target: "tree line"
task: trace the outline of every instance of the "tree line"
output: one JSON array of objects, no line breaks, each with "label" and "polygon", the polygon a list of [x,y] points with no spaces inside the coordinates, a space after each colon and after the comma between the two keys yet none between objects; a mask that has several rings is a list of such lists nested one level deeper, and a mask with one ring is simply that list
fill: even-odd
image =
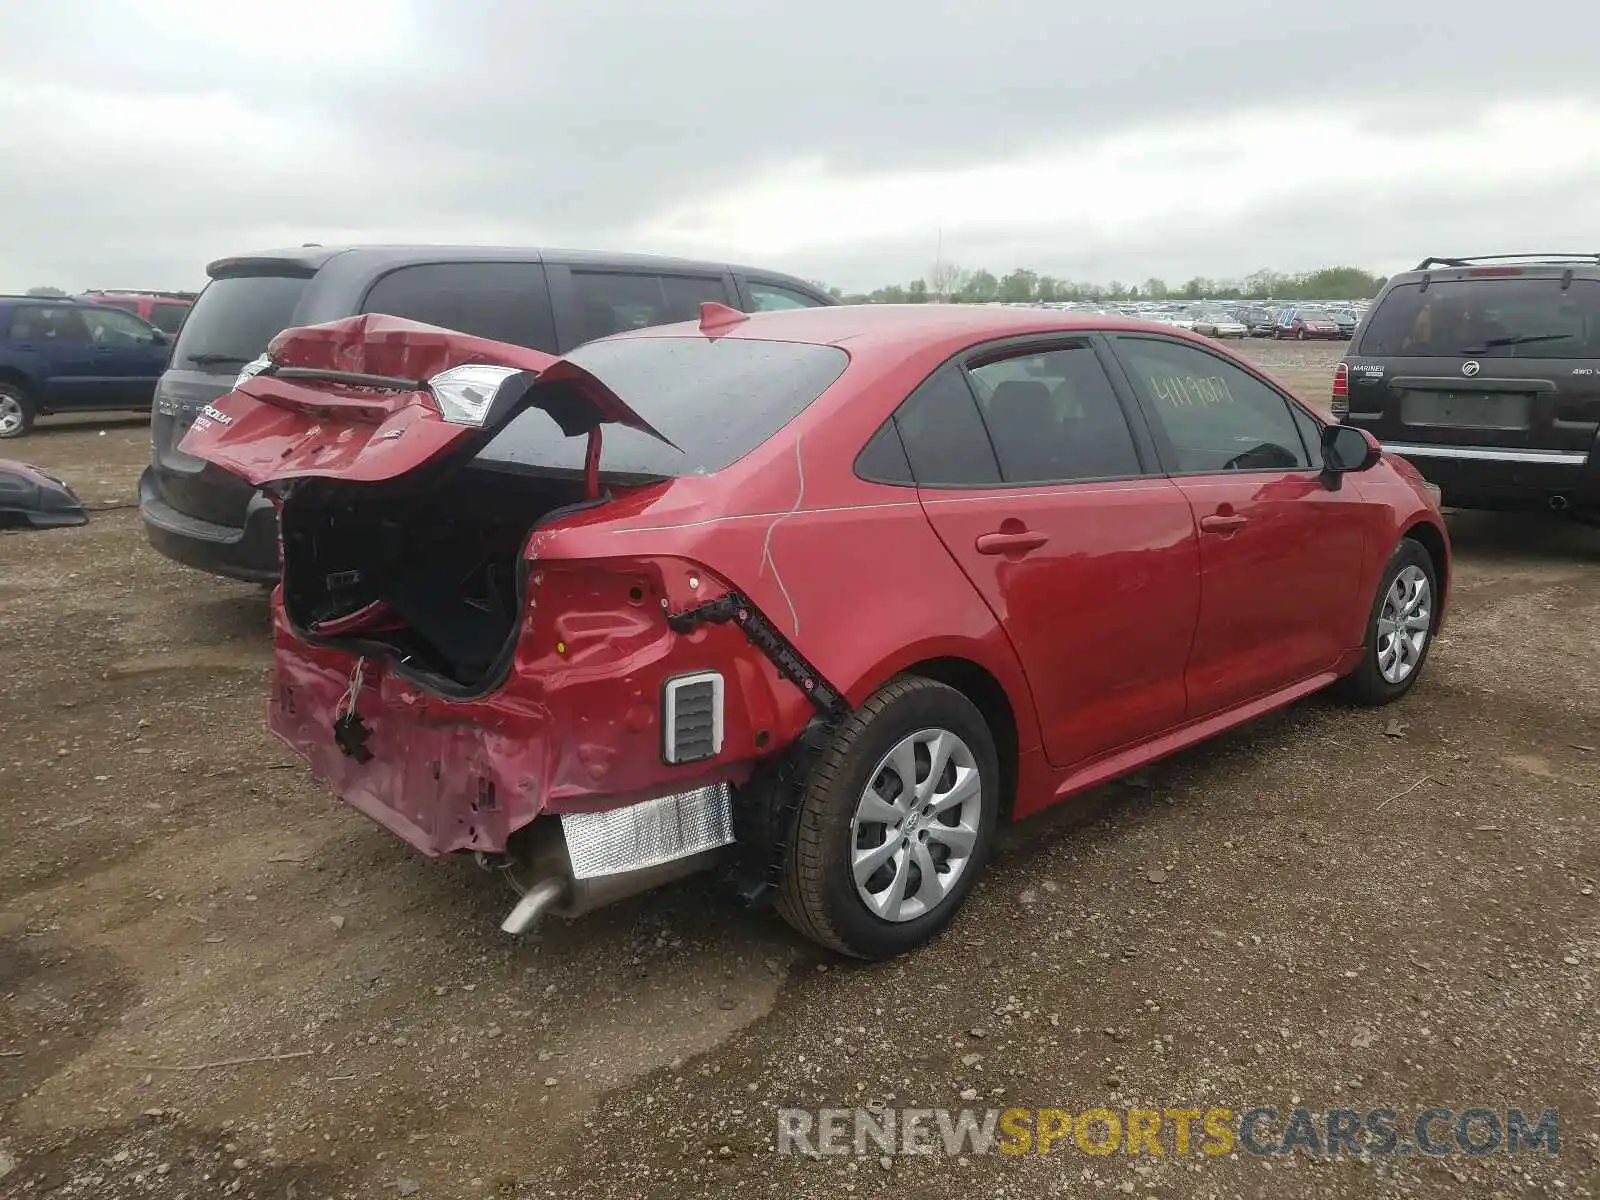
[{"label": "tree line", "polygon": [[847,293],[833,286],[826,289],[844,303],[1005,302],[1110,302],[1130,300],[1320,300],[1370,298],[1376,295],[1386,278],[1355,267],[1339,266],[1292,274],[1261,269],[1242,279],[1214,279],[1197,276],[1173,287],[1157,276],[1133,285],[1114,280],[1105,284],[1067,280],[1020,267],[1000,277],[985,269],[968,270],[951,263],[938,263],[924,276],[903,284],[891,284],[863,293]]}]

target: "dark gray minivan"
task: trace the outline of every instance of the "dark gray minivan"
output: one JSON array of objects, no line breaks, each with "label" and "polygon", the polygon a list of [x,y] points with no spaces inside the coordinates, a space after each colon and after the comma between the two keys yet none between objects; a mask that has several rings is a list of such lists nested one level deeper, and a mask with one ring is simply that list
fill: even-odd
[{"label": "dark gray minivan", "polygon": [[712,301],[749,311],[836,304],[829,294],[797,278],[753,268],[669,258],[546,250],[463,247],[305,247],[220,259],[206,268],[210,279],[184,323],[153,400],[151,463],[140,478],[140,511],[152,546],[174,561],[219,575],[266,584],[277,580],[277,525],[270,501],[235,478],[177,450],[199,410],[231,389],[241,368],[265,352],[268,341],[284,328],[379,312],[558,354],[613,332],[697,318],[701,302]]}]

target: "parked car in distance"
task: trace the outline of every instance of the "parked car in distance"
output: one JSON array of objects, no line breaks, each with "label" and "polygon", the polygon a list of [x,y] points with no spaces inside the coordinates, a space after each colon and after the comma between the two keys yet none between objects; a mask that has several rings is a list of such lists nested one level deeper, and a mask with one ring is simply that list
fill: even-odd
[{"label": "parked car in distance", "polygon": [[169,339],[162,331],[122,310],[70,300],[20,296],[0,296],[0,438],[17,438],[29,432],[37,416],[69,412],[149,410],[157,382],[170,356]]},{"label": "parked car in distance", "polygon": [[1328,310],[1327,315],[1338,327],[1340,337],[1345,340],[1349,340],[1359,322],[1357,317],[1351,311],[1340,309]]},{"label": "parked car in distance", "polygon": [[1241,322],[1225,313],[1214,311],[1202,314],[1194,319],[1190,326],[1193,332],[1217,339],[1236,338],[1244,338],[1247,334],[1247,327]]},{"label": "parked car in distance", "polygon": [[119,308],[131,312],[171,336],[179,331],[197,295],[189,292],[149,292],[125,290],[102,290],[83,293],[77,299]]},{"label": "parked car in distance", "polygon": [[1277,339],[1312,340],[1338,340],[1343,336],[1339,325],[1328,314],[1318,310],[1303,308],[1289,308],[1280,312],[1272,336]]},{"label": "parked car in distance", "polygon": [[273,597],[275,664],[269,724],[340,797],[427,855],[476,854],[521,876],[525,892],[502,926],[519,933],[549,909],[570,915],[664,879],[717,865],[822,945],[876,959],[922,944],[951,920],[989,856],[998,821],[1020,818],[1331,684],[1369,705],[1395,701],[1417,682],[1440,624],[1451,575],[1449,536],[1420,475],[1361,430],[1330,425],[1220,343],[1151,323],[1020,308],[926,305],[813,308],[748,315],[708,302],[697,322],[631,330],[556,356],[372,315],[293,330],[193,424],[180,449],[272,492],[282,504],[283,580]]},{"label": "parked car in distance", "polygon": [[665,258],[514,248],[411,246],[346,248],[310,246],[220,259],[207,267],[209,280],[177,339],[172,364],[157,389],[152,424],[152,461],[140,479],[140,508],[149,541],[159,552],[180,563],[219,575],[266,584],[278,575],[276,515],[267,497],[177,448],[192,422],[284,328],[377,311],[551,353],[563,353],[584,342],[616,332],[691,317],[705,300],[751,310],[835,304],[832,297],[799,279],[756,268]]},{"label": "parked car in distance", "polygon": [[1600,255],[1427,258],[1414,270],[1392,276],[1372,306],[1359,334],[1335,370],[1332,411],[1340,421],[1373,433],[1388,449],[1413,461],[1452,506],[1482,508],[1547,508],[1600,522]]},{"label": "parked car in distance", "polygon": [[1272,338],[1277,322],[1277,310],[1269,307],[1253,306],[1238,310],[1234,315],[1237,319],[1246,326],[1248,337]]}]

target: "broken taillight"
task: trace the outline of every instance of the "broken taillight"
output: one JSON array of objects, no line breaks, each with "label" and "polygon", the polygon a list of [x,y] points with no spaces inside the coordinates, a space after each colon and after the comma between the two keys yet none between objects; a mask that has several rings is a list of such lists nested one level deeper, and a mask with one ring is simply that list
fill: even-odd
[{"label": "broken taillight", "polygon": [[1346,363],[1340,362],[1336,367],[1332,385],[1330,410],[1335,418],[1341,419],[1348,415],[1349,409],[1348,380],[1348,368]]}]

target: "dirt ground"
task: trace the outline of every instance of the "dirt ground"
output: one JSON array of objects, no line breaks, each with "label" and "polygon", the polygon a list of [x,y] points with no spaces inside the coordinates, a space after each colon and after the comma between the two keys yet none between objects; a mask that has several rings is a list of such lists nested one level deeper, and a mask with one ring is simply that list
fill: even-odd
[{"label": "dirt ground", "polygon": [[[1457,514],[1454,610],[1422,684],[1400,706],[1369,712],[1313,699],[1006,834],[998,859],[951,932],[923,952],[884,966],[846,963],[805,945],[773,916],[736,911],[694,882],[513,942],[495,928],[511,899],[501,882],[470,864],[430,864],[325,795],[262,727],[268,660],[265,592],[179,569],[147,549],[132,501],[148,438],[140,421],[46,424],[3,451],[54,469],[100,509],[83,529],[0,535],[0,1198],[783,1196],[1593,1196],[1600,1185],[1600,1005],[1600,533],[1548,520]],[[1086,1155],[1066,1141],[1049,1156],[808,1158],[774,1152],[777,1107],[916,1106],[1339,1108],[1559,1109],[1559,1152],[1314,1161],[1304,1156]],[[1250,343],[1247,350],[1320,405],[1339,347]]]}]

